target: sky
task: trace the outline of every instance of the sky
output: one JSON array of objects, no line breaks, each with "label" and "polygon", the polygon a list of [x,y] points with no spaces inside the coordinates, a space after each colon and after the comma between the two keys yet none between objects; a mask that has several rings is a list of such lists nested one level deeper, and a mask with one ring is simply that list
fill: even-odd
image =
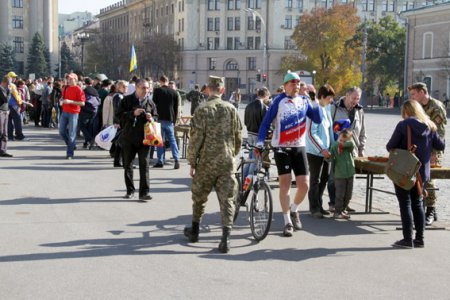
[{"label": "sky", "polygon": [[89,11],[95,15],[99,13],[101,8],[105,8],[109,5],[119,2],[119,0],[58,0],[59,13],[67,14],[79,11],[80,12]]}]

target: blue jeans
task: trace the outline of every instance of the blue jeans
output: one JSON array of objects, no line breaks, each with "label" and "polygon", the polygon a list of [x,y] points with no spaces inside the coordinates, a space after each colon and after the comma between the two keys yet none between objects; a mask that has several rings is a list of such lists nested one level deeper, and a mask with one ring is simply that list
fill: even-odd
[{"label": "blue jeans", "polygon": [[[175,137],[174,130],[174,125],[172,122],[168,121],[159,121],[161,124],[162,138],[164,142],[166,139],[166,136],[169,141],[171,150],[172,150],[172,154],[176,162],[177,161],[179,160],[179,152]],[[158,162],[160,163],[164,163],[164,161],[165,147],[159,147],[157,148],[157,152]]]},{"label": "blue jeans", "polygon": [[414,187],[410,190],[405,190],[398,186],[394,184],[395,190],[396,195],[399,203],[402,225],[403,236],[405,240],[410,241],[413,239],[413,222],[416,230],[416,234],[415,238],[419,240],[423,240],[425,227],[425,215],[423,205],[423,197],[418,192],[416,187]]},{"label": "blue jeans", "polygon": [[[20,114],[20,109],[18,105],[12,106],[10,104],[9,109],[8,130],[8,137],[10,140],[14,140],[14,138],[19,139],[19,140],[24,138],[23,132],[22,129],[22,122]],[[14,136],[14,132],[15,130],[15,134]]]},{"label": "blue jeans", "polygon": [[66,143],[67,147],[67,157],[74,157],[74,151],[76,144],[76,135],[78,119],[78,114],[73,114],[65,112],[62,112],[60,119],[59,130],[60,135]]}]

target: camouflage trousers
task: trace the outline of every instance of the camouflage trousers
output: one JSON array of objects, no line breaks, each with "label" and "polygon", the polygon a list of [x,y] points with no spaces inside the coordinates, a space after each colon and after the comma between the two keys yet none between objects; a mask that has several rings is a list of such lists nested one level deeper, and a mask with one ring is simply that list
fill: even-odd
[{"label": "camouflage trousers", "polygon": [[[436,181],[434,180],[430,180],[429,182],[425,183],[425,189],[428,189],[428,195],[424,200],[425,206],[428,207],[435,207],[436,205],[437,198],[436,196],[436,192],[434,189],[436,186]],[[436,163],[439,165],[443,164],[442,163],[442,154],[440,153],[437,154]]]},{"label": "camouflage trousers", "polygon": [[192,221],[200,223],[205,210],[208,197],[213,188],[215,188],[220,205],[221,217],[223,226],[231,228],[233,224],[233,219],[235,208],[234,200],[237,190],[237,182],[234,173],[226,174],[216,174],[213,170],[206,168],[198,168],[193,179],[192,186],[193,213],[193,217]]}]

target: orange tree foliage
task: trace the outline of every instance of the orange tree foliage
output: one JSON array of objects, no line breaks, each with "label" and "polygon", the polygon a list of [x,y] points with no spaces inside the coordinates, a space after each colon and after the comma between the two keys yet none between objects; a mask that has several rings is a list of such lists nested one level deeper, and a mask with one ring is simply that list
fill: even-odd
[{"label": "orange tree foliage", "polygon": [[352,39],[355,34],[361,19],[357,15],[357,10],[350,5],[336,5],[329,9],[321,8],[314,9],[310,12],[303,14],[300,24],[296,27],[292,38],[296,43],[301,54],[300,55],[287,57],[283,60],[283,69],[288,69],[303,68],[310,71],[316,70],[315,84],[318,85],[325,83],[331,84],[338,93],[342,93],[347,87],[360,84],[361,80],[361,73],[360,69],[361,57],[361,48],[349,47],[347,42]]}]

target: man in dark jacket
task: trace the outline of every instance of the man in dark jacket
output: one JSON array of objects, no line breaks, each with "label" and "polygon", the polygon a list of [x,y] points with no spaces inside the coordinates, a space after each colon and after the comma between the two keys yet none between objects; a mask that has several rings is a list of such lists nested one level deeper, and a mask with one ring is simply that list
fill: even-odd
[{"label": "man in dark jacket", "polygon": [[150,88],[148,82],[143,79],[139,79],[136,84],[136,91],[132,94],[124,97],[120,103],[116,115],[120,122],[122,129],[122,133],[119,140],[122,147],[124,174],[125,177],[126,191],[125,199],[130,199],[134,197],[135,189],[133,179],[133,167],[132,163],[137,153],[138,154],[140,178],[139,191],[139,201],[151,200],[152,198],[149,194],[149,146],[143,145],[144,131],[144,126],[147,122],[152,120],[152,111],[154,110],[147,96]]},{"label": "man in dark jacket", "polygon": [[191,111],[190,109],[191,116],[195,114],[194,113],[196,109],[199,105],[205,101],[203,94],[200,92],[198,83],[196,84],[194,88],[194,90],[192,90],[186,95],[186,99],[191,102]]},{"label": "man in dark jacket", "polygon": [[[258,137],[259,128],[266,113],[268,108],[265,104],[265,102],[270,96],[270,91],[264,87],[257,90],[257,97],[254,101],[247,105],[245,112],[244,119],[244,123],[247,129],[248,134],[247,143],[252,146],[256,146],[257,141]],[[247,177],[247,175],[252,174],[255,167],[256,163],[246,164],[244,168],[244,176]],[[254,154],[251,150],[249,154],[249,159],[253,159]]]},{"label": "man in dark jacket", "polygon": [[[180,167],[179,162],[179,152],[174,133],[174,126],[176,122],[178,113],[178,96],[177,92],[168,86],[169,81],[167,77],[163,75],[160,78],[160,87],[154,90],[153,101],[156,105],[158,116],[158,121],[161,123],[162,135],[163,140],[169,140],[170,145],[175,162],[174,168],[177,169]],[[156,168],[162,168],[164,165],[164,160],[165,148],[160,146],[157,150],[158,162],[153,166]]]},{"label": "man in dark jacket", "polygon": [[85,141],[82,147],[86,149],[89,147],[89,149],[93,149],[95,143],[94,139],[96,134],[94,130],[95,122],[99,109],[100,103],[99,95],[97,90],[92,86],[92,81],[90,78],[86,78],[85,81],[86,86],[84,90],[86,101],[85,106],[81,108],[79,119],[79,123],[80,129],[83,134]]}]

